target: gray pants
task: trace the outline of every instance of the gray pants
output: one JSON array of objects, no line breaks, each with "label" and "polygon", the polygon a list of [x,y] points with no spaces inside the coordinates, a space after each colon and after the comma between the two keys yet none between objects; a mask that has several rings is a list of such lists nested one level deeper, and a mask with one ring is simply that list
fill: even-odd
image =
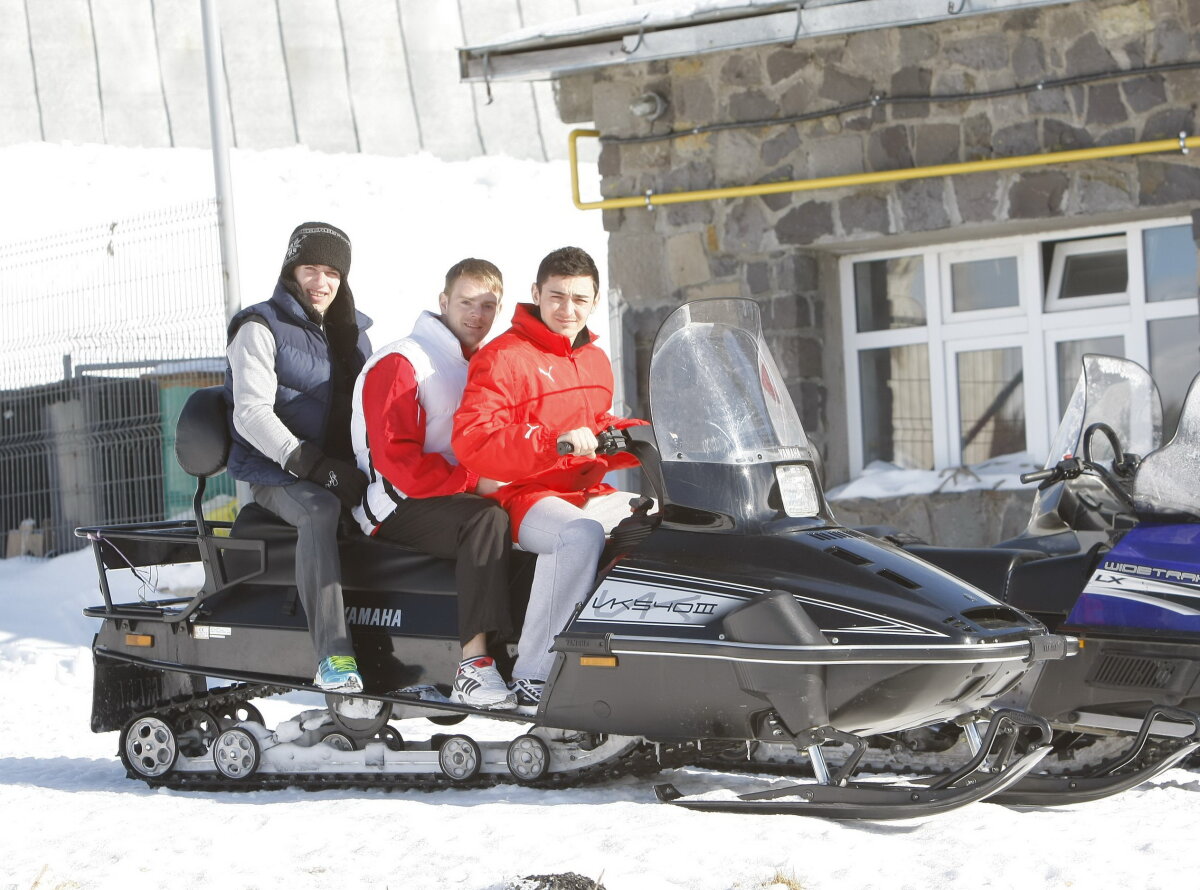
[{"label": "gray pants", "polygon": [[300,600],[307,619],[312,642],[318,661],[330,656],[354,654],[345,619],[337,535],[341,506],[340,499],[325,489],[305,479],[285,486],[251,485],[251,496],[254,501],[295,527],[298,533],[295,561],[295,577]]},{"label": "gray pants", "polygon": [[518,656],[512,672],[514,678],[547,680],[555,656],[550,650],[555,635],[563,630],[577,605],[583,602],[594,586],[597,565],[605,543],[606,533],[631,513],[629,502],[636,494],[619,491],[589,499],[581,509],[555,497],[548,497],[537,502],[522,519],[518,535],[520,548],[538,554],[527,610],[518,645]]}]

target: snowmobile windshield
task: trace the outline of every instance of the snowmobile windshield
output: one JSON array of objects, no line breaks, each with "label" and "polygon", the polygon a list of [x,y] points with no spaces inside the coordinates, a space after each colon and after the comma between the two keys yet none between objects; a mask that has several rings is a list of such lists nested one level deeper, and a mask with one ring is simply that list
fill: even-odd
[{"label": "snowmobile windshield", "polygon": [[752,301],[736,299],[712,299],[686,305],[671,315],[660,330],[652,353],[650,371],[650,410],[662,462],[696,462],[740,465],[795,460],[811,460],[806,434],[762,334],[758,306]]},{"label": "snowmobile windshield", "polygon": [[1177,430],[1170,443],[1145,457],[1136,474],[1133,487],[1133,501],[1139,514],[1186,514],[1189,519],[1200,520],[1200,399],[1200,374],[1192,382],[1184,402]]},{"label": "snowmobile windshield", "polygon": [[[1082,372],[1053,439],[1044,467],[1052,468],[1062,459],[1082,455],[1084,434],[1093,423],[1104,423],[1113,430],[1123,451],[1141,456],[1151,453],[1162,444],[1162,412],[1160,395],[1151,376],[1141,365],[1128,359],[1094,354],[1084,355]],[[1073,527],[1072,522],[1060,514],[1075,515],[1070,496],[1065,499],[1064,485],[1069,486],[1078,494],[1096,483],[1089,476],[1082,476],[1037,492],[1028,529],[1030,533],[1061,532]],[[1106,435],[1094,434],[1090,440],[1090,456],[1093,461],[1109,466],[1116,456]]]},{"label": "snowmobile windshield", "polygon": [[[1149,373],[1138,363],[1122,358],[1090,354],[1084,356],[1082,372],[1054,438],[1044,467],[1051,468],[1064,458],[1081,455],[1083,433],[1094,423],[1101,422],[1113,429],[1124,452],[1145,456],[1159,447],[1162,439],[1162,409],[1158,390]],[[1091,458],[1098,462],[1111,462],[1115,456],[1106,437],[1094,436],[1091,443]]]}]

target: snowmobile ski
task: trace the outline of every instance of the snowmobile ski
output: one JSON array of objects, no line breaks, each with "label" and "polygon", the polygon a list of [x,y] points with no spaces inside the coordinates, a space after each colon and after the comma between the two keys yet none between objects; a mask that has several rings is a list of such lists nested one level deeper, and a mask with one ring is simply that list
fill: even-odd
[{"label": "snowmobile ski", "polygon": [[[902,783],[850,782],[842,777],[853,769],[854,758],[834,776],[829,776],[818,746],[808,748],[818,782],[793,784],[723,799],[687,797],[669,782],[654,786],[659,801],[690,809],[712,812],[748,812],[810,816],[842,820],[884,820],[921,817],[943,813],[996,795],[1025,778],[1050,751],[1051,728],[1044,721],[1011,711],[997,712],[978,752],[958,770],[945,776]],[[1024,755],[1012,756],[1017,732],[1022,728],[1032,730],[1036,737]],[[829,741],[844,741],[844,734],[827,734]],[[816,736],[805,741],[820,741]]]},{"label": "snowmobile ski", "polygon": [[[1146,714],[1139,732],[1127,751],[1097,768],[1088,776],[1028,775],[1019,782],[988,798],[989,802],[1013,806],[1055,806],[1094,801],[1131,789],[1181,763],[1200,747],[1200,715],[1180,709],[1161,705],[1153,708]],[[1180,747],[1147,762],[1143,762],[1152,727],[1159,718],[1191,725],[1193,730]]]}]

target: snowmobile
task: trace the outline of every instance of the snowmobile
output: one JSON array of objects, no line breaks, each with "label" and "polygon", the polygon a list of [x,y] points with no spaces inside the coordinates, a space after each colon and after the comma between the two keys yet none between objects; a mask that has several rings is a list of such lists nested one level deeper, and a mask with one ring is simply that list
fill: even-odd
[{"label": "snowmobile", "polygon": [[[1133,360],[1088,354],[1043,469],[1022,475],[1022,481],[1039,484],[1026,530],[1017,537],[990,548],[941,548],[892,534],[908,551],[951,572],[1045,623],[1052,630],[1079,638],[1082,647],[1077,658],[1037,664],[1015,688],[996,702],[1043,716],[1055,731],[1055,755],[1043,763],[1054,775],[1032,775],[993,801],[1026,803],[1020,792],[1035,785],[1071,787],[1064,800],[1120,789],[1119,775],[1131,786],[1181,762],[1200,746],[1200,482],[1200,376],[1191,384],[1173,440],[1163,446],[1161,398],[1150,374]],[[875,750],[886,749],[881,766],[929,768],[962,737],[953,725],[894,734],[872,740]]]},{"label": "snowmobile", "polygon": [[[268,729],[254,701],[312,687],[313,652],[293,581],[294,530],[251,503],[230,523],[205,519],[205,481],[223,470],[229,447],[226,406],[218,386],[193,392],[180,418],[176,450],[180,465],[197,480],[192,518],[78,529],[94,548],[103,603],[85,611],[103,622],[94,640],[93,731],[120,731],[118,752],[131,779],[183,789],[475,786],[504,780],[555,788],[623,774],[646,774],[766,743],[785,744],[811,763],[816,779],[726,799],[686,795],[667,783],[655,787],[659,800],[694,808],[885,820],[941,812],[1000,793],[1022,780],[1050,750],[1047,722],[1010,708],[993,714],[978,750],[948,775],[896,783],[855,781],[855,759],[828,769],[821,746],[836,743],[864,752],[867,738],[975,715],[1012,690],[1031,669],[1074,652],[1074,640],[891,544],[837,525],[824,499],[814,454],[761,331],[756,303],[713,299],[677,308],[658,331],[649,368],[650,425],[605,433],[605,446],[635,455],[652,491],[612,533],[592,592],[554,641],[555,664],[536,714],[476,710],[447,700],[440,682],[453,676],[459,657],[452,563],[350,532],[341,544],[346,615],[366,688],[362,696],[326,696],[326,705]],[[114,602],[108,572],[199,561],[204,583],[195,594]],[[488,718],[488,728],[512,729],[503,742],[440,732],[427,741],[407,741],[393,723],[420,716],[448,726],[468,715]],[[514,598],[528,595],[532,555],[515,551]]]}]

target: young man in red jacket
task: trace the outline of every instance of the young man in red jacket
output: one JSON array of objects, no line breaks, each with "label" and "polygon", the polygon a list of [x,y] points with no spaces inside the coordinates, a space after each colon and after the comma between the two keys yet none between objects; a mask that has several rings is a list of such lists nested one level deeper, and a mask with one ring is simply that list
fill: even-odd
[{"label": "young man in red jacket", "polygon": [[352,513],[365,533],[456,561],[459,629],[463,658],[451,689],[452,700],[484,709],[505,710],[516,707],[516,695],[508,689],[488,653],[489,634],[507,638],[512,630],[508,567],[512,530],[507,514],[495,501],[479,496],[495,491],[498,484],[460,465],[450,446],[452,420],[467,378],[468,363],[492,327],[504,291],[500,270],[488,261],[469,258],[449,269],[439,301],[440,315],[423,311],[410,335],[381,348],[368,359],[355,387],[351,431],[358,466],[370,477],[365,499]]},{"label": "young man in red jacket", "polygon": [[[461,464],[477,474],[506,482],[491,496],[504,506],[512,520],[515,540],[526,550],[539,554],[513,672],[513,686],[520,711],[535,711],[553,663],[552,641],[591,590],[607,531],[630,512],[631,492],[619,492],[602,480],[610,470],[637,465],[630,454],[596,455],[597,434],[611,425],[622,428],[643,422],[610,414],[613,395],[613,376],[609,360],[585,324],[598,303],[599,274],[593,259],[580,248],[564,247],[549,254],[540,264],[530,303],[518,304],[511,328],[479,351],[472,361],[460,408],[455,418],[452,446]],[[572,453],[559,455],[558,443],[569,443]]]}]

